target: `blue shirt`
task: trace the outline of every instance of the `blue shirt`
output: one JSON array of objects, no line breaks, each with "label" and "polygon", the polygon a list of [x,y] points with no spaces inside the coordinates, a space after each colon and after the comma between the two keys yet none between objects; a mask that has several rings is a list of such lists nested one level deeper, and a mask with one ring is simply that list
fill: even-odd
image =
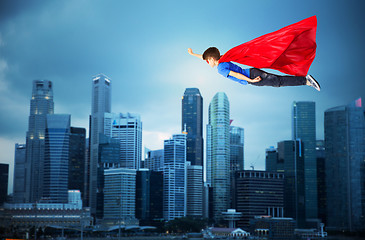
[{"label": "blue shirt", "polygon": [[235,78],[235,77],[229,75],[229,72],[232,71],[243,74],[244,75],[249,78],[250,78],[250,69],[244,69],[235,64],[234,64],[230,62],[222,62],[221,64],[220,62],[217,68],[218,69],[218,73],[232,80],[244,85],[247,85],[247,81]]}]

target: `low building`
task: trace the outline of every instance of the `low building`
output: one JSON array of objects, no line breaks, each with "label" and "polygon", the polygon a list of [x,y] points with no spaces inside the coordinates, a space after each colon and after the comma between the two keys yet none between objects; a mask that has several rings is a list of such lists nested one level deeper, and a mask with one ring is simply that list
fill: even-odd
[{"label": "low building", "polygon": [[253,235],[260,238],[264,238],[270,240],[290,240],[295,239],[295,229],[296,223],[294,219],[292,218],[273,217],[269,216],[256,216],[255,218],[250,220],[250,230]]}]

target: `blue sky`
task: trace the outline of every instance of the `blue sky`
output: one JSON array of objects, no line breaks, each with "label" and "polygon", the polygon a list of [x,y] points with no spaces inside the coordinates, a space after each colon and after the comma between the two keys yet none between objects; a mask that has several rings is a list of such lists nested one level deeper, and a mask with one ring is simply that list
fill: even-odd
[{"label": "blue sky", "polygon": [[[294,101],[316,101],[317,139],[323,139],[323,119],[324,111],[335,106],[344,105],[359,97],[365,97],[365,85],[362,70],[365,63],[364,4],[361,0],[332,1],[328,0],[290,1],[283,0],[275,1],[266,0],[248,1],[211,1],[85,1],[54,1],[0,0],[0,163],[11,163],[10,175],[12,180],[15,142],[24,143],[27,130],[32,83],[36,79],[48,79],[54,83],[55,113],[71,114],[72,126],[88,128],[88,116],[91,110],[91,82],[94,75],[104,73],[112,79],[112,112],[130,112],[140,114],[143,125],[143,145],[151,149],[163,148],[163,140],[181,131],[181,98],[186,87],[198,87],[204,99],[204,127],[207,123],[207,115],[209,103],[216,92],[225,92],[230,102],[230,113],[234,125],[245,128],[245,168],[254,163],[256,169],[264,169],[265,149],[276,145],[279,141],[291,139],[291,106]],[[237,45],[316,14],[318,19],[317,40],[317,55],[309,72],[320,82],[323,91],[319,92],[307,86],[280,88],[242,86],[219,75],[204,62],[188,55],[187,48],[191,47],[196,52],[203,52],[207,47],[216,46],[222,53]]]}]

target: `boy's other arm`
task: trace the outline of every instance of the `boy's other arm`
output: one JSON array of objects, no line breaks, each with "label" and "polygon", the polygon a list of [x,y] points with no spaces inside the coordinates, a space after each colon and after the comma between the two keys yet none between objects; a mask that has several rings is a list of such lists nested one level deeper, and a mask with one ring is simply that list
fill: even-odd
[{"label": "boy's other arm", "polygon": [[231,76],[241,80],[245,80],[245,81],[254,83],[257,82],[261,81],[261,77],[259,76],[254,79],[249,78],[242,74],[237,72],[231,71],[229,73],[230,77]]},{"label": "boy's other arm", "polygon": [[188,48],[188,53],[193,56],[197,57],[203,60],[202,54],[198,54],[194,53],[193,52],[191,48]]}]

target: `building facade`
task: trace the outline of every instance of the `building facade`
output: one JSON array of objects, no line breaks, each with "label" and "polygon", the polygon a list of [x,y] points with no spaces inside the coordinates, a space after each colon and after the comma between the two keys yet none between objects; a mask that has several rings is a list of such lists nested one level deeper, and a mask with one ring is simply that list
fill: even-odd
[{"label": "building facade", "polygon": [[164,160],[163,183],[164,198],[163,202],[164,202],[163,206],[164,218],[167,221],[186,216],[186,201],[187,203],[186,194],[187,185],[186,174],[186,134],[174,134],[171,139],[164,141]]},{"label": "building facade", "polygon": [[364,191],[364,176],[365,170],[364,166],[365,152],[365,128],[364,109],[362,106],[361,97],[348,105],[332,108],[325,111],[325,143],[326,165],[327,205],[327,229],[342,231],[364,231],[365,206]]},{"label": "building facade", "polygon": [[89,200],[89,204],[88,204],[91,209],[91,214],[94,215],[96,214],[97,203],[97,199],[98,165],[98,158],[99,140],[100,134],[104,134],[104,113],[111,113],[111,80],[106,75],[100,74],[92,78],[92,103],[90,120],[89,149],[88,168],[88,172],[89,180],[87,197]]},{"label": "building facade", "polygon": [[249,230],[251,220],[256,216],[268,215],[275,217],[283,217],[284,211],[284,175],[280,173],[262,171],[246,170],[241,171],[236,171],[235,175],[236,203],[236,211],[242,213],[242,217],[237,222],[237,227],[247,230]]},{"label": "building facade", "polygon": [[45,142],[46,116],[54,113],[53,90],[51,81],[45,80],[35,80],[33,82],[32,97],[30,103],[30,112],[28,129],[26,137],[26,171],[25,175],[26,179],[25,192],[25,202],[35,202],[40,200],[43,195],[43,174]]},{"label": "building facade", "polygon": [[225,212],[229,208],[230,190],[230,136],[229,132],[230,126],[230,117],[229,102],[225,93],[219,91],[213,98],[209,106],[207,133],[207,180],[208,184],[211,184],[212,192],[213,218],[217,220],[222,219],[222,212]]},{"label": "building facade", "polygon": [[136,180],[136,217],[139,221],[141,225],[152,225],[154,221],[159,221],[163,219],[163,173],[146,169],[141,169],[137,171]]},{"label": "building facade", "polygon": [[159,150],[147,150],[147,153],[145,149],[145,151],[146,157],[144,163],[145,161],[145,165],[144,167],[150,170],[155,171],[163,171],[164,161],[164,150],[162,149]]},{"label": "building facade", "polygon": [[44,180],[43,187],[44,187],[42,199],[49,203],[67,203],[68,199],[68,182],[70,135],[70,128],[71,116],[64,114],[53,114],[47,116],[46,120],[44,166]]},{"label": "building facade", "polygon": [[136,169],[116,168],[114,169],[108,169],[104,170],[105,179],[104,198],[104,222],[107,224],[118,225],[116,224],[129,225],[138,225],[138,222],[135,218],[135,211],[136,189]]},{"label": "building facade", "polygon": [[134,169],[138,170],[141,166],[142,154],[142,123],[139,115],[128,113],[125,114],[121,113],[117,114],[113,113],[106,113],[104,116],[104,134],[109,137],[111,137],[120,140],[120,161],[121,167],[126,168]]},{"label": "building facade", "polygon": [[285,141],[279,142],[277,148],[276,155],[274,151],[267,151],[267,155],[266,162],[267,160],[266,170],[269,171],[281,173],[285,175],[284,184],[284,216],[292,218],[296,220],[297,227],[302,228],[306,227],[305,197],[304,174],[304,149],[301,141],[295,141],[289,140]]},{"label": "building facade", "polygon": [[318,217],[317,187],[317,182],[316,143],[316,125],[315,102],[294,102],[292,110],[292,118],[293,136],[292,140],[300,140],[303,144],[304,148],[305,180],[305,197],[306,219],[317,219]]},{"label": "building facade", "polygon": [[199,165],[191,165],[190,162],[187,162],[187,212],[187,216],[193,216],[191,217],[201,218],[203,215],[203,167]]},{"label": "building facade", "polygon": [[13,191],[13,197],[14,203],[25,203],[26,201],[26,148],[26,144],[17,144],[19,143],[15,144],[14,167]]},{"label": "building facade", "polygon": [[203,139],[203,99],[198,88],[186,88],[184,94],[182,98],[182,123],[181,130],[187,132],[187,161],[191,162],[191,165],[198,165],[203,166],[203,145],[204,147]]},{"label": "building facade", "polygon": [[0,206],[3,205],[4,202],[6,202],[8,193],[8,188],[9,170],[9,164],[0,163],[0,180],[1,184],[0,187]]}]

